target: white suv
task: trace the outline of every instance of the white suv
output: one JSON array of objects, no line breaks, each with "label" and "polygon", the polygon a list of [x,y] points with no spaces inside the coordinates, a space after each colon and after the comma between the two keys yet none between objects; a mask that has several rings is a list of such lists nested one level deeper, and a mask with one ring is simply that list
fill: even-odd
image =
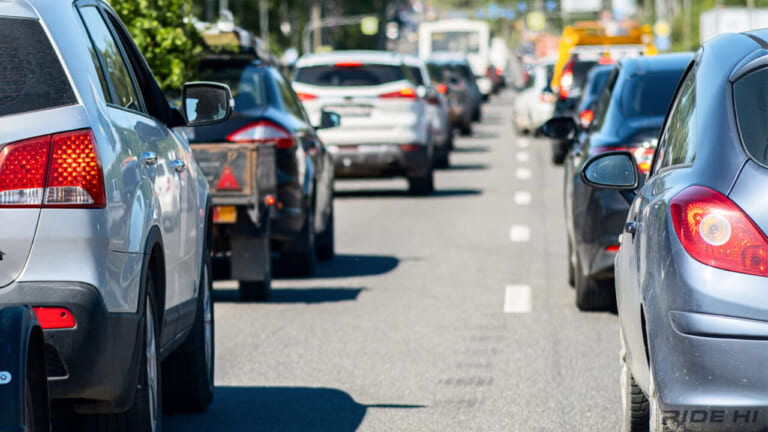
[{"label": "white suv", "polygon": [[323,130],[318,133],[334,155],[336,178],[407,177],[412,194],[430,194],[433,190],[433,142],[432,129],[426,110],[426,102],[419,96],[415,84],[409,80],[403,57],[394,53],[371,51],[345,51],[326,54],[314,54],[303,57],[297,62],[293,86],[314,124],[318,124],[323,111],[335,112],[341,116],[341,127]]}]

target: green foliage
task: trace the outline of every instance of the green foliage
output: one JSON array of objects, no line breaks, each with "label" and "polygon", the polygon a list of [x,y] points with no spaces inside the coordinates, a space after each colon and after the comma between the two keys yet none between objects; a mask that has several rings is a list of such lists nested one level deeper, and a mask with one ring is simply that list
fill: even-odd
[{"label": "green foliage", "polygon": [[179,90],[185,82],[194,78],[203,44],[201,37],[191,22],[191,0],[111,0],[111,4],[126,25],[151,68],[163,91]]}]

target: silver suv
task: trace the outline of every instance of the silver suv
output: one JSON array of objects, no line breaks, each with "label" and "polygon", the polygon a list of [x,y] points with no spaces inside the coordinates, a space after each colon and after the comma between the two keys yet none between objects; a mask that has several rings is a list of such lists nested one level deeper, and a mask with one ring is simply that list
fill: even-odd
[{"label": "silver suv", "polygon": [[231,112],[231,96],[226,86],[192,82],[183,88],[184,114],[169,106],[145,61],[121,21],[106,3],[98,0],[71,1],[19,0],[0,3],[0,236],[0,306],[27,304],[33,307],[44,331],[49,391],[57,406],[78,414],[72,430],[156,430],[161,423],[162,406],[186,410],[204,410],[211,401],[213,386],[213,327],[208,239],[211,218],[207,182],[194,160],[186,139],[173,129],[178,126],[224,120]]}]

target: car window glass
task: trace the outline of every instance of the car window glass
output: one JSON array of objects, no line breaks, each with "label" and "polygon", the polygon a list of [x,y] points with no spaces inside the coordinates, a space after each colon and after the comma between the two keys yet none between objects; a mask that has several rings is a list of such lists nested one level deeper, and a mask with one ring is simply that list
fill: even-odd
[{"label": "car window glass", "polygon": [[744,147],[749,156],[759,163],[768,166],[768,123],[766,119],[768,115],[768,81],[768,69],[761,69],[745,76],[734,84],[734,101],[738,126]]},{"label": "car window glass", "polygon": [[681,76],[681,71],[664,71],[666,72],[649,73],[635,76],[628,80],[621,93],[621,107],[624,118],[632,118],[658,116],[663,116],[667,112],[669,105]]},{"label": "car window glass", "polygon": [[381,65],[370,64],[366,65],[346,65],[342,66],[330,65],[325,65],[302,67],[297,70],[294,81],[307,84],[321,86],[335,86],[339,87],[352,86],[374,86],[402,80],[406,78],[404,71],[400,66],[390,65]]},{"label": "car window glass", "polygon": [[80,11],[83,19],[101,60],[105,71],[105,75],[112,85],[115,95],[113,103],[121,107],[140,111],[139,99],[127,66],[118,46],[108,28],[98,9],[94,7],[82,7]]},{"label": "car window glass", "polygon": [[695,158],[696,150],[695,127],[696,113],[695,98],[695,72],[689,72],[682,83],[676,99],[669,113],[665,129],[662,135],[662,141],[654,168],[654,173],[663,168],[676,165],[692,163]]},{"label": "car window glass", "polygon": [[200,66],[199,71],[199,75],[200,80],[218,82],[226,84],[230,87],[235,103],[234,111],[239,112],[261,108],[268,106],[268,101],[265,88],[264,79],[264,68],[251,67],[247,65],[215,61],[203,61]]},{"label": "car window glass", "polygon": [[280,74],[279,72],[273,71],[274,78],[279,91],[280,97],[286,110],[300,120],[305,120],[304,113],[298,100],[291,89]]},{"label": "car window glass", "polygon": [[38,21],[34,20],[13,18],[0,18],[0,116],[75,104],[76,99],[68,79],[56,54]]},{"label": "car window glass", "polygon": [[421,69],[417,67],[409,67],[410,74],[412,77],[414,81],[413,81],[416,86],[422,86],[424,85],[424,81],[421,73]]},{"label": "car window glass", "polygon": [[614,86],[618,76],[618,69],[614,69],[607,82],[601,92],[596,105],[594,122],[591,127],[592,130],[599,130],[602,126],[605,120],[612,95]]}]

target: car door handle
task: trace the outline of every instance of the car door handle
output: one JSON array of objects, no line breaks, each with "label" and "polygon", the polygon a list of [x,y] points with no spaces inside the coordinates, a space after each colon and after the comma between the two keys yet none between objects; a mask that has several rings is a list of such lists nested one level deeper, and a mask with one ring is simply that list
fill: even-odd
[{"label": "car door handle", "polygon": [[624,230],[625,232],[633,235],[634,236],[636,234],[638,226],[637,222],[633,221],[627,221],[625,225]]},{"label": "car door handle", "polygon": [[175,160],[171,163],[175,171],[179,173],[183,172],[186,166],[185,162],[182,160]]},{"label": "car door handle", "polygon": [[149,166],[153,166],[157,163],[158,159],[156,153],[154,152],[144,152],[141,157],[145,164]]}]

